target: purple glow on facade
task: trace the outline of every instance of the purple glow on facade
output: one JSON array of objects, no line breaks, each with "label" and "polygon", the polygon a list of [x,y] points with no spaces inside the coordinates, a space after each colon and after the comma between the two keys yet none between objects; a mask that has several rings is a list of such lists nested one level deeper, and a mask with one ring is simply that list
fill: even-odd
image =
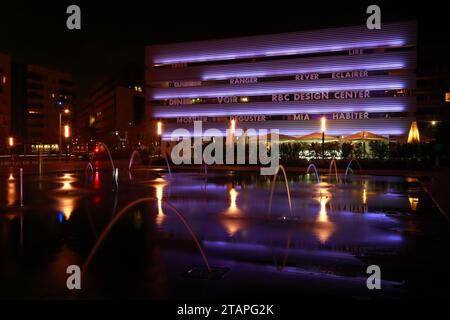
[{"label": "purple glow on facade", "polygon": [[205,87],[171,88],[167,89],[155,88],[149,90],[149,98],[152,100],[159,100],[175,98],[189,98],[235,96],[244,95],[248,96],[277,94],[288,93],[319,92],[349,90],[395,90],[415,87],[415,83],[410,76],[385,76],[383,75],[364,78],[352,79],[326,79],[306,81],[284,81],[231,86],[229,85],[220,85]]},{"label": "purple glow on facade", "polygon": [[[321,131],[317,115],[324,114],[328,117],[327,134],[336,136],[347,135],[366,130],[383,136],[402,135],[408,132],[412,119],[404,117],[415,111],[415,98],[410,95],[409,89],[416,89],[416,79],[413,71],[416,67],[416,23],[411,22],[386,23],[379,32],[372,32],[365,26],[346,27],[230,39],[225,39],[150,46],[146,48],[146,82],[148,86],[146,93],[146,101],[152,105],[152,116],[159,119],[180,119],[164,122],[163,140],[170,139],[172,130],[184,128],[186,136],[199,136],[203,133],[194,133],[191,121],[197,117],[222,117],[239,116],[236,124],[237,136],[242,128],[276,130],[282,135],[301,136]],[[208,120],[203,123],[203,131],[216,128],[223,137],[229,126],[228,121],[218,122]],[[153,64],[166,64],[217,61],[236,60],[231,63],[208,63],[196,65],[182,65],[175,68],[153,68]],[[336,114],[359,112],[368,114],[352,116]],[[238,59],[280,57],[271,59],[241,60]],[[201,83],[209,80],[224,80],[219,83]],[[316,116],[309,118],[303,119],[306,114]],[[157,100],[166,100],[157,106]],[[404,70],[401,72],[388,72],[391,70]],[[256,100],[254,96],[267,96]],[[285,115],[298,115],[288,119]],[[201,98],[213,98],[208,102]],[[260,116],[255,119],[246,116]],[[281,56],[291,56],[285,60]],[[312,53],[317,55],[300,56]],[[394,92],[405,89],[409,91]],[[356,73],[343,74],[352,71]]]},{"label": "purple glow on facade", "polygon": [[313,53],[332,52],[355,49],[362,49],[384,47],[395,47],[404,45],[405,41],[402,39],[396,39],[398,40],[371,42],[350,43],[347,45],[329,45],[311,46],[303,48],[294,47],[277,50],[257,50],[248,52],[244,51],[238,51],[234,54],[219,54],[203,55],[195,54],[191,55],[175,56],[171,58],[155,57],[152,63],[159,65],[183,63],[204,62],[213,61],[230,60],[250,58],[292,55]]},{"label": "purple glow on facade", "polygon": [[[327,134],[335,136],[350,135],[362,131],[369,131],[376,134],[385,136],[394,135],[402,135],[408,132],[412,119],[410,118],[380,118],[376,119],[354,120],[351,121],[341,120],[327,120]],[[280,134],[295,136],[303,136],[320,131],[320,120],[300,121],[292,121],[274,120],[276,121],[258,122],[237,122],[236,129],[236,136],[240,136],[242,132],[242,127],[251,128],[255,130],[267,129],[269,133],[271,129],[278,129]],[[193,132],[193,124],[166,123],[166,129],[161,137],[165,140],[170,140],[172,132],[178,128],[184,128],[187,132],[178,136],[183,137],[200,137],[203,133]],[[203,124],[203,131],[212,128],[216,128],[221,131],[223,137],[225,137],[229,124],[225,122],[219,123],[209,123],[207,122]]]},{"label": "purple glow on facade", "polygon": [[414,22],[396,22],[394,23],[384,23],[382,29],[377,32],[368,29],[365,25],[294,32],[261,36],[253,36],[230,39],[222,39],[149,46],[146,52],[148,65],[155,65],[215,61],[265,57],[280,56],[343,51],[355,49],[363,49],[397,47],[416,44],[416,26]]},{"label": "purple glow on facade", "polygon": [[289,109],[284,108],[280,110],[276,105],[271,109],[258,110],[257,108],[252,108],[251,104],[242,106],[238,106],[234,108],[230,108],[214,111],[207,108],[199,109],[189,108],[189,111],[186,111],[186,108],[178,108],[175,110],[170,110],[171,108],[167,106],[157,107],[154,108],[154,116],[158,118],[169,118],[186,117],[194,114],[197,116],[206,116],[211,117],[228,116],[251,115],[259,114],[270,115],[285,115],[302,113],[311,114],[317,114],[337,112],[403,112],[407,109],[403,105],[393,106],[382,106],[384,105],[370,107],[348,106],[343,106],[339,108],[309,108],[301,107]]},{"label": "purple glow on facade", "polygon": [[285,76],[311,72],[324,73],[331,72],[361,70],[373,71],[374,70],[383,70],[404,69],[405,64],[401,62],[397,63],[382,63],[384,64],[369,63],[366,65],[362,64],[356,66],[352,65],[340,67],[303,67],[299,66],[298,68],[294,69],[285,69],[271,70],[255,72],[250,71],[246,72],[238,72],[240,71],[226,73],[222,72],[223,73],[206,72],[202,77],[202,81],[217,80],[224,80],[232,78],[247,77],[263,77],[278,76],[285,75]]}]

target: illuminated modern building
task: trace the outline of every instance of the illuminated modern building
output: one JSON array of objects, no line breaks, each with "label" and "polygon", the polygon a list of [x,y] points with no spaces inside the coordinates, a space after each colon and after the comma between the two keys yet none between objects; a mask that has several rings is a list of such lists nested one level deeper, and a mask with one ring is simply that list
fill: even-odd
[{"label": "illuminated modern building", "polygon": [[228,39],[146,46],[146,102],[155,121],[162,123],[162,139],[169,139],[172,131],[177,128],[185,128],[193,132],[193,120],[203,120],[203,129],[216,128],[224,133],[233,118],[237,128],[270,129],[279,129],[281,135],[302,136],[321,131],[321,118],[325,116],[327,124],[326,134],[343,137],[363,130],[387,137],[406,135],[415,116],[415,99],[412,93],[416,86],[416,22],[400,22],[396,23],[384,23],[381,30],[369,30],[364,26],[357,26]]}]

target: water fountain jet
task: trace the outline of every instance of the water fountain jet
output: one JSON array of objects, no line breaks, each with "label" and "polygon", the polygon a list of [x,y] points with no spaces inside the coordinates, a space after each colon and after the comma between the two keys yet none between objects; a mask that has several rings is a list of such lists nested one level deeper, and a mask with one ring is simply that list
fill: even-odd
[{"label": "water fountain jet", "polygon": [[287,192],[289,208],[291,214],[292,216],[292,209],[290,193],[287,177],[286,172],[283,166],[279,165],[273,177],[271,191],[269,201],[269,206],[268,211],[267,218],[269,218],[271,214],[272,204],[273,195],[275,187],[276,179],[278,175],[280,169],[282,170],[285,181],[285,184]]},{"label": "water fountain jet", "polygon": [[135,149],[132,153],[129,161],[128,170],[131,171],[132,165],[133,165],[135,156],[138,155],[140,156],[139,152],[136,150]]},{"label": "water fountain jet", "polygon": [[156,202],[160,201],[166,205],[174,212],[184,225],[187,229],[199,250],[206,267],[209,273],[213,271],[211,267],[204,251],[199,241],[190,225],[178,209],[169,202],[163,199],[159,200],[154,197],[145,197],[133,201],[126,206],[118,212],[105,228],[101,234],[98,238],[94,246],[90,252],[82,268],[82,275],[85,275],[96,253],[103,242],[112,229],[115,224],[133,207],[141,203],[149,201],[152,202]]},{"label": "water fountain jet", "polygon": [[362,169],[360,164],[358,160],[356,159],[351,159],[348,165],[347,166],[345,173],[344,179],[348,178],[347,177],[348,172],[352,163],[355,162],[357,163],[361,174],[362,170]]},{"label": "water fountain jet", "polygon": [[89,172],[89,170],[92,174],[94,171],[94,170],[91,162],[89,162],[86,168],[86,172]]},{"label": "water fountain jet", "polygon": [[320,178],[316,167],[312,162],[308,167],[306,171],[306,174],[308,174],[311,168],[313,168],[315,173],[318,185],[320,186]]},{"label": "water fountain jet", "polygon": [[334,159],[332,159],[330,163],[329,170],[329,175],[331,174],[332,166],[334,163],[335,175],[336,179],[336,183],[339,183],[338,174],[336,160]]},{"label": "water fountain jet", "polygon": [[164,158],[167,166],[170,177],[172,176],[171,171],[171,169],[168,161],[167,156],[168,155],[164,154]]}]

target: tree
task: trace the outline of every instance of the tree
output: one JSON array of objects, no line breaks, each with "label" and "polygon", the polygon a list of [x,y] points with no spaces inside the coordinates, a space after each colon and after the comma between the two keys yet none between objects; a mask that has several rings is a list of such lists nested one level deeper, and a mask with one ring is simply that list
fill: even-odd
[{"label": "tree", "polygon": [[387,143],[380,141],[370,141],[369,144],[369,146],[372,152],[373,156],[377,159],[382,160],[388,157],[389,152],[389,148]]},{"label": "tree", "polygon": [[354,147],[352,143],[348,142],[343,142],[341,148],[341,155],[343,159],[348,159],[353,157]]}]

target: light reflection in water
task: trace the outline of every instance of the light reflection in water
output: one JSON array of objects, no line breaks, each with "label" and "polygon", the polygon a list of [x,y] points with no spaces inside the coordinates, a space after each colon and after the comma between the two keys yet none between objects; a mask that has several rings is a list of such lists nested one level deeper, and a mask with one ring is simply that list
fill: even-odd
[{"label": "light reflection in water", "polygon": [[237,202],[236,204],[238,194],[239,194],[234,187],[233,187],[229,189],[229,206],[227,212],[228,213],[232,214],[236,214],[240,211],[238,207],[237,206]]},{"label": "light reflection in water", "polygon": [[326,206],[329,200],[327,196],[323,196],[323,195],[317,200],[319,200],[320,206],[320,211],[316,221],[320,223],[327,223],[328,221],[328,215]]},{"label": "light reflection in water", "polygon": [[155,185],[156,191],[157,205],[157,209],[156,224],[160,227],[166,218],[166,214],[165,216],[162,206],[163,193],[165,185],[163,178],[162,181],[163,182],[159,181],[157,182],[161,182]]},{"label": "light reflection in water", "polygon": [[93,185],[95,189],[99,189],[101,186],[100,182],[99,173],[97,170],[94,175],[94,183]]},{"label": "light reflection in water", "polygon": [[72,183],[76,181],[76,180],[71,174],[65,173],[60,179],[62,183],[62,187],[59,189],[62,190],[67,191],[72,190],[74,189],[72,185]]},{"label": "light reflection in water", "polygon": [[74,210],[75,206],[75,202],[76,198],[74,197],[70,197],[60,196],[56,199],[58,199],[58,208],[60,212],[61,213],[62,213],[65,219],[65,220],[69,220],[71,215]]},{"label": "light reflection in water", "polygon": [[313,198],[320,203],[320,210],[318,215],[316,219],[316,223],[313,229],[313,232],[317,238],[322,244],[326,243],[331,236],[335,230],[334,223],[329,220],[327,208],[328,203],[331,199],[331,194],[328,190],[324,188],[320,188],[319,197]]},{"label": "light reflection in water", "polygon": [[[75,204],[77,199],[77,197],[65,195],[58,195],[56,198],[58,203],[57,207],[59,212],[58,218],[61,223],[63,217],[66,221],[69,220],[75,208]],[[60,190],[67,191],[75,190],[72,184],[78,180],[70,173],[66,173],[59,179],[62,183]]]},{"label": "light reflection in water", "polygon": [[10,206],[14,205],[15,201],[17,200],[16,183],[14,182],[14,178],[10,176],[7,183],[7,205]]},{"label": "light reflection in water", "polygon": [[234,186],[230,186],[228,190],[229,202],[229,207],[225,210],[224,215],[231,218],[222,219],[222,223],[227,231],[228,235],[231,237],[235,235],[239,231],[243,228],[243,221],[239,219],[232,219],[238,216],[241,212],[237,205],[237,198],[239,194],[236,190]]}]

